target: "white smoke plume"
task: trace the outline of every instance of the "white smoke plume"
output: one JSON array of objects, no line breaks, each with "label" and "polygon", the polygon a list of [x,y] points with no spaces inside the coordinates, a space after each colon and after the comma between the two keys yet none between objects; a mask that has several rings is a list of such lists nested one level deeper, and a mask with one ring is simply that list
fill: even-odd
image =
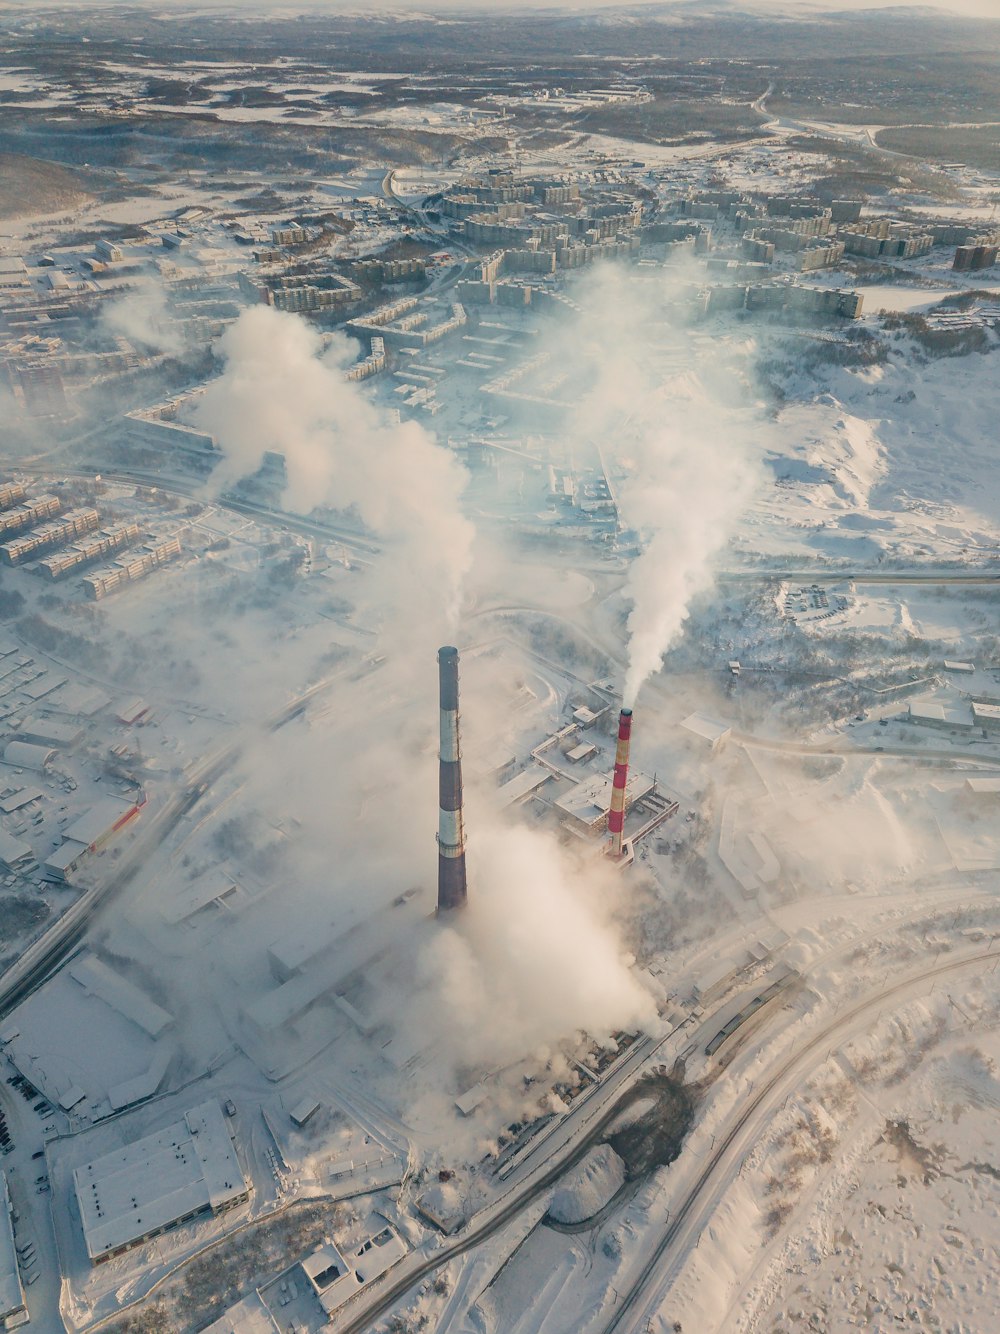
[{"label": "white smoke plume", "polygon": [[582,1030],[603,1041],[619,1030],[651,1029],[658,1022],[653,998],[639,983],[609,910],[617,888],[614,871],[598,862],[589,848],[585,858],[576,858],[550,834],[524,827],[479,825],[470,856],[474,857],[470,905],[458,921],[438,933],[421,960],[425,976],[434,980],[442,1013],[449,1015],[447,1050],[469,1061],[500,1063],[555,1045]]},{"label": "white smoke plume", "polygon": [[287,473],[286,507],[305,515],[320,505],[357,512],[367,529],[382,542],[390,559],[375,563],[366,589],[369,605],[380,610],[384,627],[397,644],[415,648],[404,631],[425,625],[424,642],[447,632],[457,613],[462,580],[470,565],[474,532],[460,505],[467,477],[462,466],[416,422],[395,423],[372,403],[357,385],[344,379],[343,370],[356,358],[356,346],[339,333],[324,350],[320,336],[299,317],[262,306],[246,310],[224,335],[219,346],[227,365],[222,376],[211,384],[194,412],[199,426],[215,435],[225,456],[212,478],[219,490],[258,470],[268,450],[284,455]]},{"label": "white smoke plume", "polygon": [[654,280],[606,268],[593,274],[578,296],[584,310],[577,344],[591,385],[575,417],[574,437],[597,445],[605,460],[625,475],[617,496],[622,521],[639,532],[644,548],[630,566],[624,591],[632,606],[628,621],[628,662],[623,691],[625,705],[632,705],[643,683],[658,670],[663,654],[678,641],[694,597],[712,584],[712,559],[727,542],[734,523],[753,494],[756,474],[749,375],[751,348],[713,345],[710,354],[696,350],[687,331],[674,325],[670,317],[683,284],[677,271],[658,271]]},{"label": "white smoke plume", "polygon": [[184,340],[169,310],[166,294],[161,284],[147,277],[122,297],[103,308],[101,318],[105,331],[114,335],[123,336],[140,349],[177,356],[184,351]]}]

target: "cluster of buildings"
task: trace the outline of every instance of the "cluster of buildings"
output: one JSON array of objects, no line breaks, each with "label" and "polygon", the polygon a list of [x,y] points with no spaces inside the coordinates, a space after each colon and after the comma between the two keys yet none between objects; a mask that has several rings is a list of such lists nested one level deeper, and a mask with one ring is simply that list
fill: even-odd
[{"label": "cluster of buildings", "polygon": [[[670,209],[682,219],[698,220],[705,228],[711,223],[737,233],[743,257],[755,263],[770,264],[782,253],[794,256],[800,272],[837,267],[846,256],[875,260],[906,260],[922,258],[938,246],[956,246],[954,266],[958,270],[988,268],[997,262],[1000,234],[982,234],[975,224],[950,224],[918,223],[886,217],[863,217],[861,200],[834,200],[828,204],[815,197],[754,196],[735,190],[694,191],[673,202]],[[651,230],[657,239],[664,239],[664,222],[656,222]],[[711,231],[701,243],[705,249],[711,241]]]},{"label": "cluster of buildings", "polygon": [[[455,229],[470,245],[502,247],[504,269],[508,272],[552,273],[557,269],[579,268],[599,257],[625,257],[638,255],[642,208],[638,200],[624,192],[604,192],[598,197],[585,200],[577,183],[559,179],[522,177],[505,168],[494,168],[440,197],[440,213],[456,220]],[[484,280],[492,281],[498,276],[495,272]]]},{"label": "cluster of buildings", "polygon": [[100,598],[123,584],[135,580],[182,554],[177,536],[158,537],[143,533],[135,520],[102,525],[101,513],[91,505],[63,511],[63,501],[52,493],[29,498],[22,484],[12,482],[0,485],[0,539],[0,563],[25,568],[54,581],[112,554],[113,563],[83,577],[82,589],[90,599]]}]

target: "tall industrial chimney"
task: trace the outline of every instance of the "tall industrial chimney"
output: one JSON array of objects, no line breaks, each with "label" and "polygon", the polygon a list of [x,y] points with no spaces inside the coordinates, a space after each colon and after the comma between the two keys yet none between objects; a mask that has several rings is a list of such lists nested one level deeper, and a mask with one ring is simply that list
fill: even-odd
[{"label": "tall industrial chimney", "polygon": [[628,773],[632,716],[632,708],[622,708],[620,714],[611,803],[608,820],[608,828],[610,835],[610,854],[618,859],[623,856],[623,835],[625,816],[625,798]]},{"label": "tall industrial chimney", "polygon": [[458,689],[458,650],[447,645],[438,651],[440,691],[440,733],[438,865],[438,897],[437,910],[439,914],[465,905],[467,898],[465,843],[462,809],[462,784],[459,736]]}]

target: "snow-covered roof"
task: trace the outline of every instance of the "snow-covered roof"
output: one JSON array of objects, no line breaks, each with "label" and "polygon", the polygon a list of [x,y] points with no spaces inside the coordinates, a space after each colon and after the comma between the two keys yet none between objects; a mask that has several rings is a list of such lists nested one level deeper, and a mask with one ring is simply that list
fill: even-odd
[{"label": "snow-covered roof", "polygon": [[908,717],[914,721],[928,723],[939,723],[947,726],[968,728],[972,726],[971,712],[965,707],[961,708],[948,704],[931,700],[912,700],[908,706]]},{"label": "snow-covered roof", "polygon": [[20,789],[0,801],[0,812],[11,813],[37,800],[43,796],[42,789],[35,787],[29,787]]},{"label": "snow-covered roof", "polygon": [[695,712],[683,719],[681,725],[684,729],[714,745],[729,735],[731,729],[728,725],[699,712]]},{"label": "snow-covered roof", "polygon": [[124,977],[115,972],[95,956],[87,954],[74,961],[69,968],[69,974],[88,994],[92,994],[154,1038],[173,1022],[172,1016],[152,1001]]},{"label": "snow-covered roof", "polygon": [[513,777],[499,788],[499,795],[502,806],[508,806],[535,792],[548,781],[552,776],[551,772],[540,767],[532,767]]},{"label": "snow-covered roof", "polygon": [[87,845],[71,840],[67,840],[50,854],[45,861],[45,868],[51,871],[64,874],[71,869],[87,851]]},{"label": "snow-covered roof", "polygon": [[[612,791],[612,776],[608,774],[586,778],[557,800],[555,804],[560,809],[589,827],[608,815]],[[626,806],[630,806],[651,791],[654,786],[654,780],[635,769],[629,771],[626,786]]]},{"label": "snow-covered roof", "polygon": [[64,829],[65,839],[81,843],[88,847],[98,841],[114,827],[132,808],[133,804],[113,797],[108,797],[99,801],[87,812]]},{"label": "snow-covered roof", "polygon": [[45,768],[55,756],[56,752],[48,747],[21,741],[9,741],[5,747],[3,759],[5,763],[23,768],[28,768],[40,770]]},{"label": "snow-covered roof", "polygon": [[0,1172],[0,1252],[0,1319],[24,1308],[24,1294],[19,1275],[11,1214],[11,1208],[5,1173]]},{"label": "snow-covered roof", "polygon": [[20,736],[35,743],[50,746],[72,746],[79,740],[83,730],[77,726],[48,719],[31,718],[24,721],[20,729]]},{"label": "snow-covered roof", "polygon": [[0,828],[0,864],[8,867],[12,867],[23,861],[30,859],[33,855],[30,845],[13,837],[4,830]]},{"label": "snow-covered roof", "polygon": [[248,1189],[218,1100],[210,1100],[188,1111],[183,1118],[156,1132],[106,1154],[74,1170],[74,1182],[89,1255],[94,1261],[121,1247],[134,1244],[157,1231],[208,1210],[228,1207],[246,1196]]}]

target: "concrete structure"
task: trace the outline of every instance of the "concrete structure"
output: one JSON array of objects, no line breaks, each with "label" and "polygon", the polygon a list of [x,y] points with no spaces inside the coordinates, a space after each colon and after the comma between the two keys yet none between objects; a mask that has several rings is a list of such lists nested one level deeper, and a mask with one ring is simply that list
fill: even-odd
[{"label": "concrete structure", "polygon": [[47,547],[56,547],[87,534],[101,522],[96,510],[70,510],[60,518],[48,523],[42,523],[31,531],[0,546],[0,559],[8,566],[18,566],[24,560]]},{"label": "concrete structure", "polygon": [[623,856],[623,838],[625,811],[626,790],[628,775],[632,719],[632,708],[622,708],[620,713],[611,802],[608,818],[608,829],[610,836],[610,852],[612,856],[619,858]]},{"label": "concrete structure", "polygon": [[91,852],[99,851],[110,841],[112,837],[137,815],[146,801],[143,795],[138,801],[129,802],[110,797],[99,801],[85,814],[64,829],[64,839],[82,844]]},{"label": "concrete structure", "polygon": [[[681,725],[684,729],[708,743],[713,752],[719,749],[731,733],[731,728],[727,725],[704,714],[696,712],[683,719]],[[735,667],[734,675],[739,675],[739,663]]]},{"label": "concrete structure", "polygon": [[65,842],[45,859],[42,872],[44,879],[57,883],[68,882],[73,874],[87,857],[89,851],[85,845],[74,842]]},{"label": "concrete structure", "polygon": [[219,1102],[212,1099],[188,1111],[183,1118],[128,1145],[112,1151],[74,1170],[74,1183],[90,1263],[97,1265],[201,1214],[223,1212],[248,1200],[250,1192]]},{"label": "concrete structure", "polygon": [[500,786],[498,794],[501,806],[505,808],[523,803],[535,795],[554,775],[548,770],[540,767],[531,767],[514,776]]},{"label": "concrete structure", "polygon": [[22,484],[12,483],[0,484],[0,510],[6,510],[24,501],[26,494],[25,489]]},{"label": "concrete structure", "polygon": [[438,898],[437,909],[439,913],[463,906],[467,899],[467,883],[462,805],[462,783],[459,726],[458,649],[446,645],[439,650],[440,730],[438,864]]},{"label": "concrete structure", "polygon": [[311,1097],[305,1097],[290,1111],[289,1115],[292,1122],[298,1129],[304,1127],[319,1110],[321,1105],[319,1101]]},{"label": "concrete structure", "polygon": [[79,741],[83,734],[83,729],[72,724],[62,723],[47,718],[43,719],[32,718],[24,721],[18,733],[19,739],[47,747],[58,747],[71,748]]},{"label": "concrete structure", "polygon": [[75,544],[64,551],[60,551],[40,560],[37,567],[42,574],[53,580],[57,580],[83,564],[119,550],[138,540],[140,533],[138,523],[128,522],[102,530],[93,536]]},{"label": "concrete structure", "polygon": [[0,534],[6,535],[31,526],[41,520],[59,514],[63,505],[56,495],[47,494],[35,498],[17,507],[3,510],[0,514]]}]

